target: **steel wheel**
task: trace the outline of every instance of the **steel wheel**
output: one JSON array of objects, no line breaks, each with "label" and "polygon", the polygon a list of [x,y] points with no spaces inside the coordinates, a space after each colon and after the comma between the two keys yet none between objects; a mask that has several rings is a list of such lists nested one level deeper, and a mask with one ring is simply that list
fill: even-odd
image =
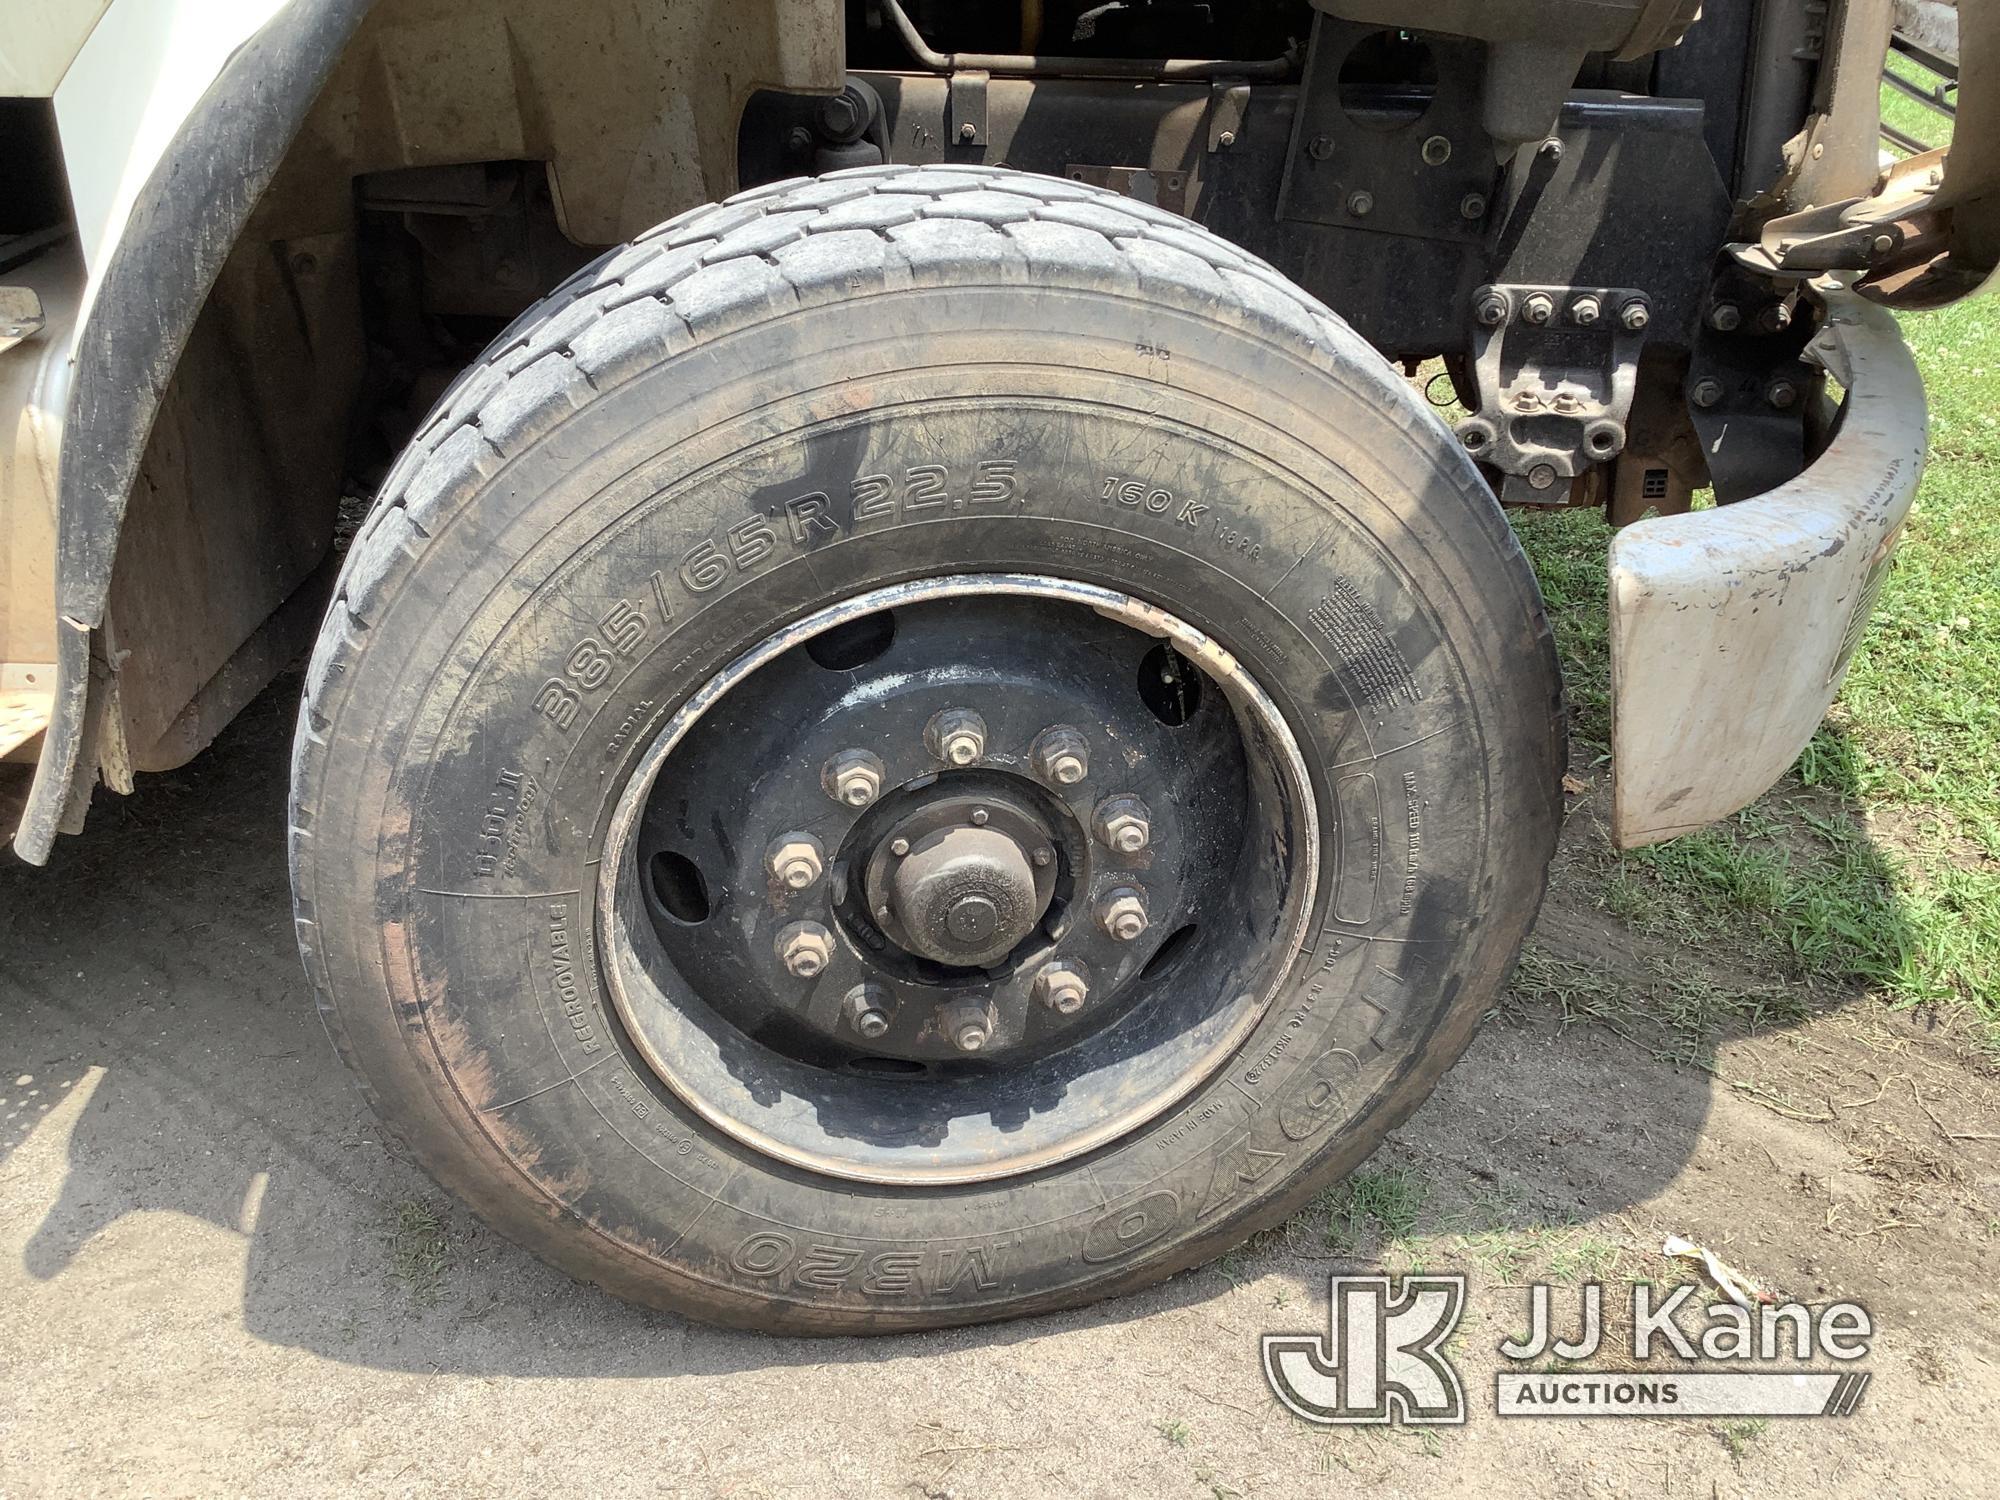
[{"label": "steel wheel", "polygon": [[1191,626],[1126,594],[1041,576],[958,576],[897,585],[821,610],[767,640],[705,684],[662,730],[618,804],[599,881],[604,944],[617,1008],[653,1070],[709,1123],[789,1164],[870,1182],[968,1182],[1033,1170],[1111,1141],[1180,1100],[1232,1053],[1266,1009],[1311,905],[1320,837],[1298,745],[1268,696],[1231,655]]}]

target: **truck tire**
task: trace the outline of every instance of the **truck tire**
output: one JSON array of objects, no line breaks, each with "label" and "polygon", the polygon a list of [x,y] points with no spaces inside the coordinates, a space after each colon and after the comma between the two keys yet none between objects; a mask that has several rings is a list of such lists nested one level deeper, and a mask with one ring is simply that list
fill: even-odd
[{"label": "truck tire", "polygon": [[1560,820],[1564,721],[1559,676],[1535,581],[1493,498],[1440,423],[1364,340],[1265,265],[1176,216],[1081,185],[1001,170],[875,167],[765,187],[679,217],[588,266],[504,333],[444,398],[392,472],[353,547],[310,667],[295,747],[290,842],[298,940],[329,1031],[381,1115],[431,1173],[501,1232],[586,1282],[700,1319],[797,1333],[876,1332],[957,1324],[1068,1307],[1169,1276],[1282,1219],[1368,1156],[1459,1055],[1507,978],[1540,902]]}]

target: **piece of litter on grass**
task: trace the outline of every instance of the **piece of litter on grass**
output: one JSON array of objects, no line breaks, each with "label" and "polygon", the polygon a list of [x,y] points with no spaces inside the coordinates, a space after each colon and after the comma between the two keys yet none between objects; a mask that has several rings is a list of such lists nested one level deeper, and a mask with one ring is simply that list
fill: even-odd
[{"label": "piece of litter on grass", "polygon": [[1775,1304],[1777,1299],[1745,1274],[1730,1267],[1707,1249],[1677,1235],[1669,1235],[1663,1244],[1662,1253],[1670,1257],[1699,1260],[1716,1286],[1733,1302],[1747,1311],[1756,1303]]},{"label": "piece of litter on grass", "polygon": [[1561,779],[1563,791],[1571,795],[1578,795],[1588,790],[1588,784],[1580,778],[1570,773],[1565,773]]}]

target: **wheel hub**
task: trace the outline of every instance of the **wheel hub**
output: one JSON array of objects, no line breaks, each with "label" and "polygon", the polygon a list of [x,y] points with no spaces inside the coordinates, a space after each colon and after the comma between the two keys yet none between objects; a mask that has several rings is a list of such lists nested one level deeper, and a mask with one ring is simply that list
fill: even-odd
[{"label": "wheel hub", "polygon": [[981,969],[1001,962],[1033,932],[1047,910],[1055,885],[1052,835],[1041,815],[1003,791],[985,797],[952,792],[944,779],[917,797],[920,805],[893,824],[867,860],[866,879],[875,918],[885,934],[907,952],[941,965]]}]

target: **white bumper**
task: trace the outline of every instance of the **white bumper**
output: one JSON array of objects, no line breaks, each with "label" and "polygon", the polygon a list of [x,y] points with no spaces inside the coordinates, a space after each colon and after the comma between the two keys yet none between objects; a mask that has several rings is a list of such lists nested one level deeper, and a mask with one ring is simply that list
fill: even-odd
[{"label": "white bumper", "polygon": [[1610,629],[1613,713],[1613,835],[1621,848],[1653,843],[1702,827],[1749,804],[1782,776],[1812,736],[1840,685],[1921,477],[1927,444],[1927,412],[1921,380],[1893,316],[1850,293],[1827,292],[1828,324],[1807,351],[1847,389],[1847,403],[1832,444],[1803,474],[1771,492],[1730,506],[1637,522],[1615,537],[1610,554]]}]

